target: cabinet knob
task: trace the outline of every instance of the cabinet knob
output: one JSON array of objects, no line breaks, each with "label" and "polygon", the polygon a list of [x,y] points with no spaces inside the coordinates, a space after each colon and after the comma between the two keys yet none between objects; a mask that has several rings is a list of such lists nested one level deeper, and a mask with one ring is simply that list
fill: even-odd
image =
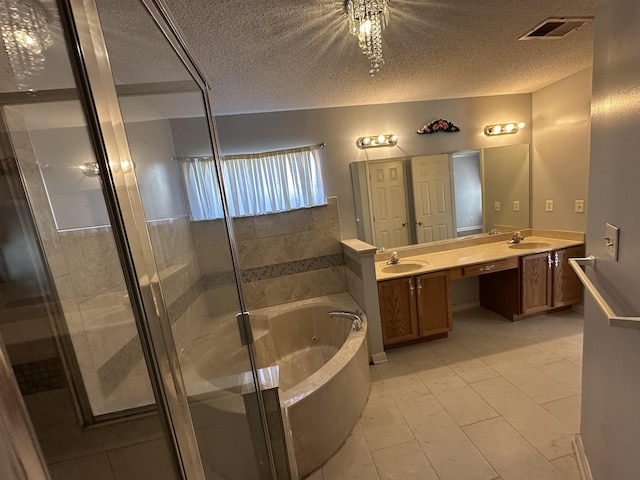
[{"label": "cabinet knob", "polygon": [[413,283],[411,278],[409,278],[408,282],[409,286],[409,290],[411,295],[413,296],[414,294],[414,288]]},{"label": "cabinet knob", "polygon": [[419,221],[415,223],[419,226],[420,226],[424,223],[423,222]]},{"label": "cabinet knob", "polygon": [[551,253],[549,253],[547,254],[547,258],[548,268],[551,269],[553,265],[553,264],[551,256]]},{"label": "cabinet knob", "polygon": [[420,279],[420,277],[418,277],[416,278],[417,288],[417,294],[420,295],[422,287]]},{"label": "cabinet knob", "polygon": [[559,266],[559,256],[557,251],[556,250],[554,257],[554,263],[556,268],[560,267]]},{"label": "cabinet knob", "polygon": [[402,227],[405,227],[407,224],[407,222],[402,222]]}]

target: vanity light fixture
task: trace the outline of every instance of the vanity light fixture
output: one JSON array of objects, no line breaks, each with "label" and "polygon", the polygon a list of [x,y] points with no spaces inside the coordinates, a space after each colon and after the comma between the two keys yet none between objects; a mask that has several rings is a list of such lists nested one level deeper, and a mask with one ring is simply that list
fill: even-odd
[{"label": "vanity light fixture", "polygon": [[397,135],[393,134],[381,135],[376,136],[369,136],[361,137],[356,140],[356,144],[358,148],[362,149],[367,148],[389,146],[395,146],[398,141]]},{"label": "vanity light fixture", "polygon": [[491,136],[507,134],[513,134],[517,132],[525,126],[525,122],[514,123],[516,122],[510,122],[512,123],[489,125],[485,126],[484,131],[484,135]]}]

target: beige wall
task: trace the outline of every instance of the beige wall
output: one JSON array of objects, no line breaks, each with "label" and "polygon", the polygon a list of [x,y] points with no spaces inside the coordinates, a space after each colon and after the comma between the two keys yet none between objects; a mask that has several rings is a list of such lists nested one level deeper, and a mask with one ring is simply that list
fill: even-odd
[{"label": "beige wall", "polygon": [[[618,314],[640,315],[640,297],[638,293],[638,278],[640,274],[640,250],[636,241],[640,236],[640,222],[636,206],[640,201],[638,151],[640,147],[640,78],[637,71],[640,60],[640,4],[635,0],[595,0],[592,124],[589,190],[589,208],[587,212],[587,253],[596,256],[596,267],[586,269]],[[639,478],[640,464],[638,441],[640,434],[640,329],[610,326],[606,317],[588,295],[585,306],[581,433],[594,480],[635,480]],[[603,238],[605,221],[620,227],[619,256],[617,261],[608,256]]]},{"label": "beige wall", "polygon": [[[486,124],[521,121],[531,125],[531,94],[512,95],[374,105],[216,117],[222,154],[259,152],[325,142],[326,146],[320,152],[326,196],[339,197],[343,239],[357,238],[354,204],[349,166],[349,162],[441,153],[467,149],[527,143],[531,143],[531,129],[527,127],[517,134],[489,138],[482,133]],[[359,150],[354,142],[360,136],[392,132],[399,136],[398,146],[364,150]],[[416,130],[436,118],[443,118],[451,121],[462,129],[459,133],[437,133],[429,135],[418,135]],[[174,138],[180,137],[175,133],[181,122],[173,120],[172,127]]]},{"label": "beige wall", "polygon": [[[592,69],[587,69],[533,93],[532,174],[532,227],[539,228],[586,231],[586,217],[584,213],[574,213],[575,200],[587,200],[588,185],[591,101],[591,83]],[[554,200],[554,212],[545,212],[545,200]]]}]

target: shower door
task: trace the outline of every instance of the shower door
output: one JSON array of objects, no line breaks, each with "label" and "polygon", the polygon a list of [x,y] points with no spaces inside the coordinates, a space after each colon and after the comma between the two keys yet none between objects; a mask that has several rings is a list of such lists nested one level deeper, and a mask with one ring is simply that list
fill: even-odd
[{"label": "shower door", "polygon": [[[235,258],[231,221],[226,217],[198,223],[190,221],[179,157],[195,154],[213,159],[217,157],[207,87],[168,22],[160,5],[134,0],[115,2],[60,1],[52,19],[62,27],[50,52],[45,52],[44,75],[15,79],[16,86],[3,86],[0,148],[16,194],[11,197],[16,210],[25,211],[21,235],[34,245],[29,258],[46,284],[36,298],[47,298],[49,348],[57,352],[70,391],[63,398],[72,412],[63,419],[76,424],[52,427],[46,413],[55,411],[47,399],[24,397],[54,480],[81,478],[233,479],[286,478],[289,466],[275,466],[261,389],[275,387],[269,367],[258,371]],[[79,454],[70,451],[64,430],[72,430]],[[0,263],[0,280],[11,277],[11,269]],[[11,242],[3,240],[2,254],[10,254]],[[173,467],[161,467],[172,457]]]}]

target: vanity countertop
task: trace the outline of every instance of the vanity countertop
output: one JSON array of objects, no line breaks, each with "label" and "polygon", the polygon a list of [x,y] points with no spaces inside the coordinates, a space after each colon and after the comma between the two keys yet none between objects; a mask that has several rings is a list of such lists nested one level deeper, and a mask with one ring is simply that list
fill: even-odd
[{"label": "vanity countertop", "polygon": [[375,262],[376,278],[379,281],[467,266],[487,262],[491,262],[580,245],[584,243],[582,234],[568,235],[563,231],[556,235],[551,231],[542,231],[538,233],[534,231],[532,236],[526,236],[520,243],[510,244],[504,239],[490,243],[474,244],[470,242],[463,242],[459,248],[449,248],[445,250],[426,253],[422,252],[417,248],[413,254],[411,248],[399,250],[400,263],[393,265],[387,265],[387,258]]}]

